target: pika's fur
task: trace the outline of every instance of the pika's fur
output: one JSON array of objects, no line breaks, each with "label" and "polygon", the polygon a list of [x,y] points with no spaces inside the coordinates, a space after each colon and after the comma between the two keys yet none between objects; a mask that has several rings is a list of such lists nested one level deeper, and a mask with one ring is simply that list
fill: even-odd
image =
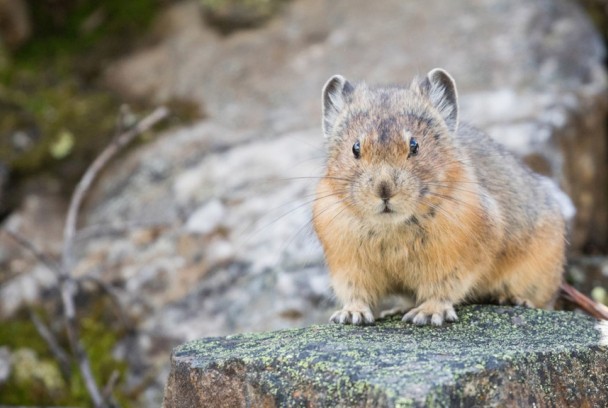
[{"label": "pika's fur", "polygon": [[545,308],[551,308],[562,279],[565,247],[565,222],[549,180],[530,171],[505,149],[479,130],[459,122],[456,86],[451,76],[443,69],[433,69],[424,79],[415,79],[409,87],[370,87],[363,83],[354,85],[338,74],[328,80],[322,91],[323,128],[328,144],[327,169],[317,188],[313,213],[314,227],[323,246],[334,290],[343,307],[330,318],[332,322],[347,324],[367,324],[375,322],[372,309],[386,295],[401,294],[413,297],[416,305],[403,316],[403,320],[417,324],[442,325],[444,321],[457,321],[454,304],[490,298],[499,302]]}]

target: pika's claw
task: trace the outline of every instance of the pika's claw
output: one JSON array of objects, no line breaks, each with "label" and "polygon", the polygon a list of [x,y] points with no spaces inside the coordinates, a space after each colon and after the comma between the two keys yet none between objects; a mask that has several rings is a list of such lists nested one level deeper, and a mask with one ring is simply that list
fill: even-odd
[{"label": "pika's claw", "polygon": [[452,322],[457,321],[457,315],[451,303],[447,302],[429,301],[423,303],[419,306],[409,311],[403,316],[402,321],[406,322],[410,322],[416,325],[424,325],[431,324],[435,326],[441,326],[444,322]]},{"label": "pika's claw", "polygon": [[344,309],[334,312],[330,319],[330,322],[338,324],[368,325],[374,324],[375,320],[371,310],[355,311]]}]

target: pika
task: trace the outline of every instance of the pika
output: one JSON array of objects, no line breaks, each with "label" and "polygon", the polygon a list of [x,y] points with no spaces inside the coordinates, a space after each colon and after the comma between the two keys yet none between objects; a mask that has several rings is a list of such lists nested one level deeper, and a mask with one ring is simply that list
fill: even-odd
[{"label": "pika", "polygon": [[565,221],[550,180],[531,171],[503,147],[479,130],[459,121],[457,89],[453,79],[444,69],[435,69],[406,87],[372,87],[363,83],[353,84],[338,74],[330,78],[322,90],[322,127],[328,146],[326,172],[318,184],[313,209],[314,228],[322,244],[334,291],[343,308],[332,315],[331,322],[343,324],[372,324],[375,318],[372,311],[386,295],[404,295],[414,299],[415,306],[404,314],[402,320],[419,325],[440,325],[458,320],[454,305],[489,299],[503,303],[551,309],[561,283],[565,258]]}]

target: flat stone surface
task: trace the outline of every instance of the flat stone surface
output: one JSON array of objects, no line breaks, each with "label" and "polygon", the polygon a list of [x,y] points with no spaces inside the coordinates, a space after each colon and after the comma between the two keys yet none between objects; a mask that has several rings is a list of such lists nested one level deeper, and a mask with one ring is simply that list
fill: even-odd
[{"label": "flat stone surface", "polygon": [[459,309],[460,322],[442,327],[418,327],[403,323],[397,318],[381,321],[376,326],[366,327],[323,325],[300,329],[202,339],[184,344],[173,350],[171,375],[165,392],[164,407],[208,406],[380,406],[608,406],[608,326],[580,314],[495,306],[469,306]]}]

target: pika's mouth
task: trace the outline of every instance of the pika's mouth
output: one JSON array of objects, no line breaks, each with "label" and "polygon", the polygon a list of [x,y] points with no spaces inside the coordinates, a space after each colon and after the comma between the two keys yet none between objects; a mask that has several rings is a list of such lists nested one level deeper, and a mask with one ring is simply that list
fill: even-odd
[{"label": "pika's mouth", "polygon": [[394,210],[391,209],[388,205],[389,204],[385,204],[384,207],[381,212],[383,214],[389,214],[394,213]]}]

